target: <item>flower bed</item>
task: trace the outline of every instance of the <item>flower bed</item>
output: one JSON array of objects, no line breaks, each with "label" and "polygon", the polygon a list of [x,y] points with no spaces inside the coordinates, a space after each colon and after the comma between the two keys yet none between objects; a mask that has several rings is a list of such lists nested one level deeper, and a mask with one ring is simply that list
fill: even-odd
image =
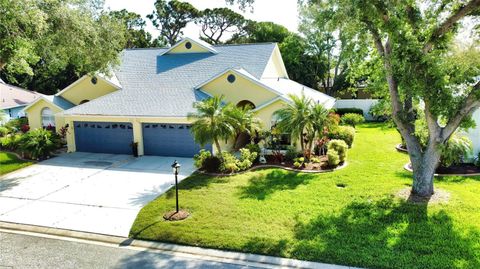
[{"label": "flower bed", "polygon": [[[436,169],[435,176],[480,176],[480,167],[476,166],[473,164],[466,163],[462,163],[462,164],[453,165],[449,167],[446,167],[440,166]],[[411,165],[411,163],[409,163],[404,166],[404,169],[408,171],[413,172]]]}]

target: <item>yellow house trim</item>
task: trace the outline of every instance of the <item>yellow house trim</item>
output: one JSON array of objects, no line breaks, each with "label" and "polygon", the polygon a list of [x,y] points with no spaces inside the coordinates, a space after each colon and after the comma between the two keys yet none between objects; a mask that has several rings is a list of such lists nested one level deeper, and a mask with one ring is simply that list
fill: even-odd
[{"label": "yellow house trim", "polygon": [[188,37],[185,37],[185,38],[181,40],[171,47],[159,55],[160,56],[171,53],[181,45],[187,42],[190,42],[198,46],[203,49],[205,50],[203,51],[199,51],[198,49],[194,49],[191,51],[183,51],[182,49],[182,53],[193,53],[210,52],[216,54],[218,53],[215,49],[209,46],[205,45],[200,42]]},{"label": "yellow house trim", "polygon": [[30,108],[36,104],[41,100],[43,100],[57,108],[62,111],[64,110],[64,109],[55,104],[43,96],[40,96],[40,98],[38,98],[33,102],[28,105],[28,106],[23,109],[23,111],[28,112],[26,111],[30,109]]},{"label": "yellow house trim", "polygon": [[[56,96],[60,96],[62,95],[87,78],[91,79],[92,77],[89,75],[85,75],[83,76],[74,82],[69,85],[65,88],[56,94],[54,95]],[[116,89],[120,89],[122,88],[106,79],[101,76],[96,76],[97,79],[101,79],[102,80]]]},{"label": "yellow house trim", "polygon": [[[269,60],[267,64],[261,77],[264,78],[276,78],[278,77],[289,78],[288,75],[280,50],[278,46],[278,44],[277,43],[275,47],[273,50]],[[273,72],[277,73],[273,76],[272,74]],[[271,69],[273,68],[274,70]]]},{"label": "yellow house trim", "polygon": [[204,82],[194,87],[196,88],[193,89],[199,89],[203,87],[213,81],[219,78],[229,72],[231,72],[241,76],[242,77],[257,85],[270,91],[277,95],[282,95],[281,93],[274,89],[266,85],[257,79],[247,71],[243,69],[237,69],[229,68],[221,72]]}]

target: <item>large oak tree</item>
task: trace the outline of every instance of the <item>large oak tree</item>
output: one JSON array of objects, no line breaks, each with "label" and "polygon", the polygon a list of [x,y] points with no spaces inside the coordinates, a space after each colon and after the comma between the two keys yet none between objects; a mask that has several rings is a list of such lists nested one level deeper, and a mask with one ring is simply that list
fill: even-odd
[{"label": "large oak tree", "polygon": [[[451,60],[455,37],[463,20],[468,17],[478,24],[480,0],[454,0],[432,1],[397,0],[314,0],[308,4],[325,4],[334,8],[337,20],[347,21],[358,26],[371,37],[372,43],[383,65],[381,71],[388,86],[388,95],[390,100],[394,122],[406,142],[413,169],[413,179],[412,194],[422,196],[431,196],[434,192],[434,173],[439,164],[442,148],[448,139],[473,112],[480,107],[480,67],[477,61],[458,62]],[[415,102],[423,104],[424,116],[428,130],[427,144],[423,146],[417,134],[415,122],[419,119],[414,106]],[[250,0],[238,0],[244,4],[253,2]],[[458,72],[458,70],[470,70],[467,72]]]}]

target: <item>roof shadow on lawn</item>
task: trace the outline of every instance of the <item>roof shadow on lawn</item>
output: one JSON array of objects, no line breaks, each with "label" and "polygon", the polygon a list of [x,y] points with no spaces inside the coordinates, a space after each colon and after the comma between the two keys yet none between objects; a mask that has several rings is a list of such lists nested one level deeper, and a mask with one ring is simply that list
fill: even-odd
[{"label": "roof shadow on lawn", "polygon": [[240,187],[240,198],[248,198],[252,199],[263,200],[274,193],[278,191],[287,190],[292,190],[298,187],[299,185],[306,184],[317,176],[319,176],[315,174],[299,173],[286,171],[278,169],[274,169],[276,170],[272,170],[266,174],[264,173],[255,173],[249,180],[249,185]]}]

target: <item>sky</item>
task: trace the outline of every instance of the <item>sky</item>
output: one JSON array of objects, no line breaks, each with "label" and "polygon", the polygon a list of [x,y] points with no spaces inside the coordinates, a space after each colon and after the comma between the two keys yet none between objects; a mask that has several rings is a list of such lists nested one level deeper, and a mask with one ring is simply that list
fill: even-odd
[{"label": "sky", "polygon": [[[228,7],[247,18],[257,21],[270,21],[284,26],[291,31],[296,32],[298,27],[298,19],[297,0],[256,0],[253,6],[253,13],[248,7],[245,13],[239,10],[237,6],[226,5],[225,0],[181,0],[190,3],[198,9],[201,10],[208,8],[221,7]],[[155,37],[157,37],[159,33],[146,17],[146,15],[153,12],[155,0],[105,0],[105,7],[114,10],[126,9],[132,12],[142,15],[147,23],[146,29]],[[196,38],[199,36],[200,30],[195,24],[191,23],[184,30],[184,35],[187,36]]]}]

